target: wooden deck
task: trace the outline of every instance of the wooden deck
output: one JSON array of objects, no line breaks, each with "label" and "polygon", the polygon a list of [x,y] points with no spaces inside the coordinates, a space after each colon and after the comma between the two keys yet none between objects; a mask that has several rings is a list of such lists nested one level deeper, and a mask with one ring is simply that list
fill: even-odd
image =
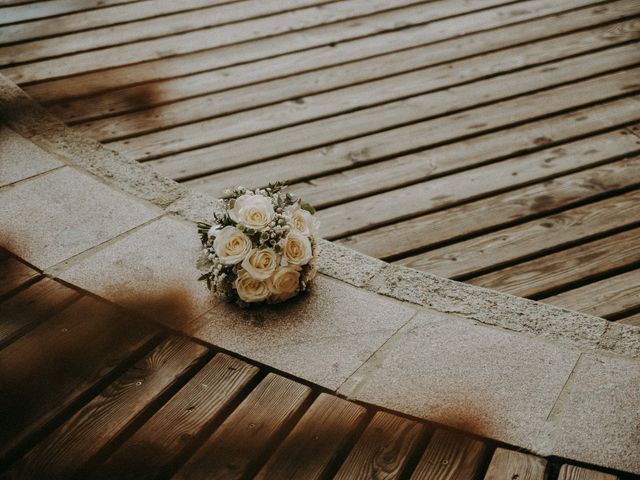
[{"label": "wooden deck", "polygon": [[230,185],[260,186],[271,180],[290,180],[294,190],[319,207],[324,236],[371,255],[451,278],[640,326],[640,95],[640,0],[339,0],[201,0],[3,1],[0,18],[0,70],[69,125],[195,189],[218,196]]},{"label": "wooden deck", "polygon": [[559,459],[547,460],[521,452],[507,446],[386,411],[348,401],[292,378],[171,332],[43,276],[4,252],[0,252],[0,477],[4,479],[225,479],[333,479],[490,480],[611,480],[632,478],[625,474],[597,471]]}]

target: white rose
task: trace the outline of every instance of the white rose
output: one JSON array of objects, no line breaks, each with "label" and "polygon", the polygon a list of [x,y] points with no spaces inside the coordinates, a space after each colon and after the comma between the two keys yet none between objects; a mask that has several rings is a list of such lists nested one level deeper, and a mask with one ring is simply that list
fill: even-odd
[{"label": "white rose", "polygon": [[285,241],[283,249],[283,257],[286,261],[287,264],[298,265],[304,265],[312,258],[312,248],[309,239],[305,236],[299,233],[293,231],[290,232]]},{"label": "white rose", "polygon": [[318,222],[310,212],[296,206],[296,207],[290,210],[289,213],[291,219],[290,222],[291,227],[296,231],[306,236],[315,235],[317,234]]},{"label": "white rose", "polygon": [[247,194],[239,196],[235,201],[234,206],[229,212],[229,215],[232,220],[249,228],[261,231],[267,229],[270,223],[273,219],[275,215],[273,205],[270,199],[261,195],[252,195]]},{"label": "white rose", "polygon": [[253,278],[246,270],[239,270],[238,275],[234,283],[234,286],[241,300],[248,303],[260,302],[265,300],[271,294],[266,281]]},{"label": "white rose", "polygon": [[279,262],[278,254],[272,249],[269,248],[265,249],[252,249],[242,262],[242,267],[254,278],[260,280],[264,280],[271,276]]},{"label": "white rose", "polygon": [[268,301],[275,302],[280,302],[288,299],[295,295],[299,289],[300,283],[300,276],[299,267],[290,266],[288,267],[281,267],[276,270],[272,277],[267,280],[267,285],[271,293]]},{"label": "white rose", "polygon": [[213,245],[215,251],[220,260],[224,264],[236,264],[241,262],[251,250],[252,244],[251,240],[245,234],[235,227],[231,226],[227,226],[217,232]]}]

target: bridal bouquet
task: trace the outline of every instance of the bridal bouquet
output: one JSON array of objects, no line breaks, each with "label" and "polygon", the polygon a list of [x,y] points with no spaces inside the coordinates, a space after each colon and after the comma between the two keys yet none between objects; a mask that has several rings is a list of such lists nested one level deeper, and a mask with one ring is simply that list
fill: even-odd
[{"label": "bridal bouquet", "polygon": [[205,280],[210,290],[239,303],[282,302],[309,288],[311,282],[315,276],[318,254],[317,237],[318,223],[314,216],[315,210],[289,193],[283,193],[284,184],[277,183],[261,189],[249,190],[241,186],[227,192],[222,211],[214,213],[214,223],[198,223],[198,229],[204,249],[203,259],[205,272],[201,275],[200,280]]}]

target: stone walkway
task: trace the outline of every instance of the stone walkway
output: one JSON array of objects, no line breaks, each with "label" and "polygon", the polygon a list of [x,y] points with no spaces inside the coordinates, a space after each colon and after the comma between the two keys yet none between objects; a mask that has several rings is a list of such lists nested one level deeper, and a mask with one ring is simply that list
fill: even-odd
[{"label": "stone walkway", "polygon": [[212,345],[305,379],[351,399],[378,405],[524,448],[539,455],[564,457],[604,467],[640,474],[640,329],[447,280],[398,266],[392,266],[324,241],[321,274],[311,295],[280,307],[244,311],[212,299],[193,268],[200,244],[192,221],[207,216],[214,200],[192,193],[146,168],[72,132],[51,117],[6,79],[0,80],[1,117],[4,123],[0,132],[0,243],[45,274],[130,309],[140,309],[142,305],[162,305],[157,310],[140,312]]}]

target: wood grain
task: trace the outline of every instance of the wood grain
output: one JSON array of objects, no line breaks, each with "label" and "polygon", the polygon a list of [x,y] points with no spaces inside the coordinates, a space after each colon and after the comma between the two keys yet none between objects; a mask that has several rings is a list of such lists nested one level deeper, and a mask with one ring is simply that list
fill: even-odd
[{"label": "wood grain", "polygon": [[40,274],[35,270],[11,256],[7,256],[0,260],[0,297],[7,295],[22,285],[37,278]]},{"label": "wood grain", "polygon": [[[628,166],[637,164],[636,158],[612,163],[527,186],[479,200],[435,212],[338,240],[338,243],[379,258],[387,258],[407,253],[416,249],[434,247],[443,242],[450,242],[516,221],[526,221],[532,217],[552,212],[556,209],[564,209],[579,201],[583,201],[594,198],[607,192],[635,185],[637,178]],[[468,218],[475,218],[472,223]]]},{"label": "wood grain", "polygon": [[[374,228],[379,225],[426,213],[433,210],[525,185],[529,183],[541,181],[627,155],[635,154],[640,151],[640,143],[636,137],[624,130],[613,132],[566,144],[519,157],[512,157],[506,160],[452,174],[432,180],[330,207],[319,212],[318,217],[322,225],[321,235],[331,239]],[[629,165],[629,171],[633,172],[636,165]]]},{"label": "wood grain", "polygon": [[[542,299],[543,302],[571,310],[575,310],[599,317],[607,317],[625,312],[640,305],[640,268],[589,284],[584,286]],[[636,244],[640,238],[636,236]]]},{"label": "wood grain", "polygon": [[273,374],[268,374],[265,378],[227,419],[173,478],[178,479],[220,479],[229,480],[241,478],[246,471],[271,443],[276,436],[288,423],[311,393],[310,389],[303,385]]},{"label": "wood grain", "polygon": [[[163,16],[136,21],[129,21],[119,25],[94,28],[90,30],[40,40],[36,40],[0,48],[0,65],[6,66],[39,60],[107,47],[112,48],[118,45],[150,39],[169,36],[247,19],[320,3],[323,0],[279,0],[275,2],[261,2],[254,0],[247,0],[241,9],[236,4],[224,5],[215,5],[207,8],[190,11],[188,3],[183,6],[184,12],[174,12],[168,17]],[[103,54],[96,51],[95,55]],[[139,6],[133,3],[129,6]]]},{"label": "wood grain", "polygon": [[[485,106],[462,112],[380,132],[290,155],[284,155],[289,148],[287,143],[296,127],[280,130],[278,139],[274,134],[257,135],[248,139],[233,141],[180,154],[167,158],[152,161],[148,164],[161,173],[171,176],[174,171],[180,176],[191,174],[198,175],[208,172],[229,169],[230,171],[186,182],[192,188],[207,193],[216,192],[222,183],[228,186],[229,177],[234,179],[231,184],[241,183],[249,184],[245,171],[255,185],[277,179],[296,181],[366,164],[375,160],[402,154],[489,131],[527,120],[534,120],[539,116],[560,113],[567,109],[582,106],[622,94],[629,94],[639,87],[635,82],[638,72],[634,70],[629,72],[621,72]],[[262,162],[257,161],[280,155],[284,156]],[[290,169],[295,160],[296,170]],[[273,140],[273,145],[266,143],[268,139]],[[262,139],[261,148],[255,145]],[[633,96],[633,105],[639,100]],[[242,170],[230,170],[242,166]],[[256,177],[259,171],[262,177]]]},{"label": "wood grain", "polygon": [[481,469],[487,453],[487,446],[481,441],[449,431],[440,429],[436,430],[411,477],[411,480],[474,480],[478,475]]},{"label": "wood grain", "polygon": [[[608,28],[595,29],[523,45],[426,68],[425,62],[435,62],[429,54],[429,47],[408,50],[338,66],[320,72],[316,71],[262,83],[258,89],[255,85],[197,97],[135,113],[78,124],[75,129],[105,142],[158,130],[172,129],[176,126],[250,109],[245,115],[255,115],[254,121],[238,135],[247,135],[258,129],[261,112],[274,111],[281,107],[273,105],[258,111],[253,109],[285,100],[303,98],[307,113],[304,120],[322,115],[332,115],[355,108],[354,101],[361,108],[416,93],[421,93],[520,68],[561,58],[624,42],[637,36],[640,29],[640,22],[627,21],[628,27],[621,26],[626,35],[608,35]],[[314,115],[308,111],[315,100],[326,107]],[[450,57],[451,53],[439,44],[437,49]],[[323,93],[318,93],[337,88],[342,90]],[[271,128],[278,128],[278,122],[272,122]],[[457,54],[463,57],[464,51]]]},{"label": "wood grain", "polygon": [[125,441],[111,457],[90,474],[91,479],[141,479],[155,479],[166,473],[166,469],[196,440],[209,425],[218,418],[258,372],[258,368],[223,354],[219,354],[206,365],[173,397],[131,437]]},{"label": "wood grain", "polygon": [[0,24],[6,24],[66,14],[73,12],[86,10],[97,9],[100,7],[130,3],[136,0],[59,0],[54,2],[46,1],[42,1],[27,3],[24,5],[13,5],[3,8]]},{"label": "wood grain", "polygon": [[334,478],[336,480],[366,479],[387,480],[398,479],[403,472],[409,458],[424,430],[420,424],[386,412],[377,412],[356,443]]},{"label": "wood grain", "polygon": [[635,314],[620,319],[616,322],[618,323],[635,326],[640,327],[640,313]]},{"label": "wood grain", "polygon": [[[124,140],[105,142],[109,146],[137,160],[154,158],[250,135],[243,143],[254,146],[259,138],[264,151],[265,145],[276,149],[285,137],[289,141],[284,150],[273,151],[272,156],[319,146],[454,112],[463,109],[494,102],[513,96],[606,72],[616,67],[630,66],[637,62],[638,48],[633,45],[625,45],[603,51],[558,61],[552,64],[511,73],[433,92],[424,93],[425,73],[421,71],[370,82],[363,86],[355,86],[307,97],[298,102],[289,102],[177,127]],[[411,95],[410,99],[397,100],[398,97]],[[477,97],[477,91],[483,91],[482,98]],[[275,129],[270,133],[257,134]]]},{"label": "wood grain", "polygon": [[584,244],[533,260],[467,280],[472,284],[524,297],[529,297],[562,287],[567,284],[592,277],[613,270],[622,268],[630,264],[640,264],[640,228],[636,228],[598,240]]},{"label": "wood grain", "polygon": [[497,448],[494,454],[486,474],[483,480],[511,480],[515,478],[519,480],[544,480],[547,476],[546,468],[547,462],[542,458],[519,452]]},{"label": "wood grain", "polygon": [[618,480],[618,477],[614,475],[596,471],[572,465],[568,465],[564,464],[561,468],[559,473],[558,480]]},{"label": "wood grain", "polygon": [[0,416],[0,458],[43,426],[102,380],[143,346],[152,338],[154,331],[148,327],[130,320],[122,322],[122,314],[108,305],[86,297],[62,311],[50,320],[39,325],[28,333],[0,351],[0,410],[12,414]]},{"label": "wood grain", "polygon": [[450,278],[458,278],[464,275],[473,275],[487,268],[494,267],[532,255],[540,255],[551,249],[598,234],[603,234],[614,228],[621,228],[634,223],[640,215],[640,190],[566,211],[451,245],[400,260],[398,263]]},{"label": "wood grain", "polygon": [[181,337],[171,337],[158,346],[85,406],[80,409],[68,420],[43,440],[11,468],[9,476],[14,479],[31,479],[35,478],[68,479],[75,473],[103,447],[128,425],[133,419],[177,380],[191,369],[206,352],[206,348]]},{"label": "wood grain", "polygon": [[77,292],[59,283],[47,278],[44,278],[33,285],[23,290],[0,304],[0,345],[4,345],[28,329],[52,316],[72,302],[81,297]]}]

